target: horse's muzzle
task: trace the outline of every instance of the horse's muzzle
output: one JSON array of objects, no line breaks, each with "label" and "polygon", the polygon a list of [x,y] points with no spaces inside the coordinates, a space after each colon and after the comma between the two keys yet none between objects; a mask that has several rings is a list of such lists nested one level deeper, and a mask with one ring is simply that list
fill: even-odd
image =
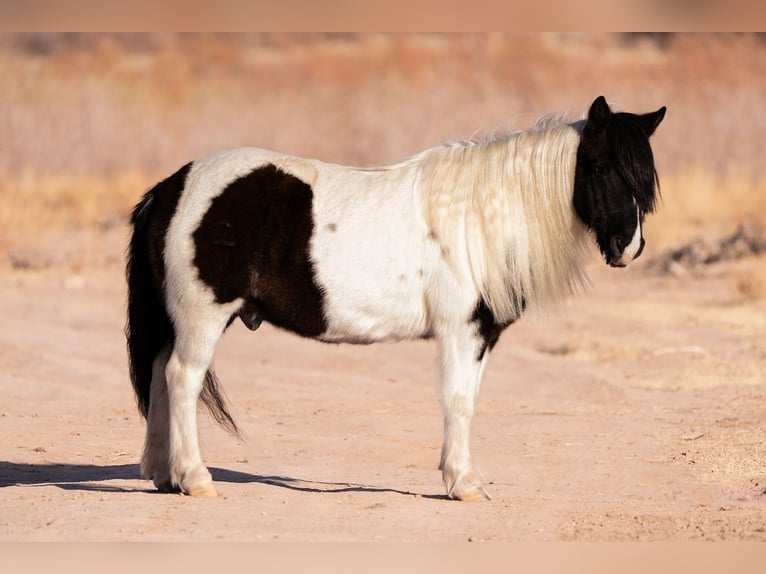
[{"label": "horse's muzzle", "polygon": [[611,242],[611,251],[605,254],[605,258],[608,265],[612,267],[625,267],[632,261],[638,258],[642,253],[645,246],[645,241],[643,237],[640,238],[640,244],[638,249],[631,259],[625,262],[624,257],[625,253],[621,248],[621,241],[619,237],[614,237]]}]

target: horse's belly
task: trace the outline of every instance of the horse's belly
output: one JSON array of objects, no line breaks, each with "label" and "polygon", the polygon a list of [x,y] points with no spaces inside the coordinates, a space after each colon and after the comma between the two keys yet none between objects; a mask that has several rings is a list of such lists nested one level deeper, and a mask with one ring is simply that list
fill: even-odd
[{"label": "horse's belly", "polygon": [[327,330],[321,338],[330,341],[344,341],[361,343],[424,337],[430,330],[425,294],[429,274],[418,242],[407,242],[403,236],[390,236],[389,240],[370,240],[363,235],[355,241],[335,242],[315,249],[312,257],[319,286],[322,293]]},{"label": "horse's belly", "polygon": [[424,274],[422,270],[401,265],[394,269],[384,265],[376,267],[373,263],[358,263],[329,275],[320,273],[320,285],[324,294],[324,306],[327,328],[322,340],[367,343],[378,341],[418,338],[426,335],[429,329],[424,293]]},{"label": "horse's belly", "polygon": [[420,338],[426,336],[428,332],[425,312],[422,306],[412,305],[410,301],[393,299],[377,302],[372,300],[364,301],[334,301],[329,297],[327,319],[328,329],[320,338],[330,342],[370,343],[381,341]]}]

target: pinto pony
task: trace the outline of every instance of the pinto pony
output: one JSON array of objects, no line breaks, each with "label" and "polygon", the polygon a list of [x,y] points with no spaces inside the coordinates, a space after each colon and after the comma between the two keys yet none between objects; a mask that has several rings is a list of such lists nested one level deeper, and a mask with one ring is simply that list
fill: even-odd
[{"label": "pinto pony", "polygon": [[486,362],[502,331],[529,309],[546,308],[583,285],[586,247],[592,236],[609,266],[625,266],[643,250],[642,221],[655,207],[658,181],[649,139],[665,115],[665,106],[649,114],[613,113],[602,96],[593,101],[586,119],[569,124],[557,122],[483,142],[470,142],[431,148],[399,163],[371,168],[353,168],[251,148],[235,149],[189,163],[147,192],[133,210],[127,273],[129,291],[127,334],[131,380],[148,427],[140,471],[162,491],[179,491],[196,497],[217,495],[199,451],[195,406],[201,398],[219,423],[238,434],[210,367],[216,345],[228,325],[238,317],[253,331],[263,322],[321,341],[365,344],[387,340],[434,338],[438,344],[440,397],[444,416],[444,436],[440,467],[449,498],[464,500],[489,498],[472,468],[469,441],[474,407]]}]

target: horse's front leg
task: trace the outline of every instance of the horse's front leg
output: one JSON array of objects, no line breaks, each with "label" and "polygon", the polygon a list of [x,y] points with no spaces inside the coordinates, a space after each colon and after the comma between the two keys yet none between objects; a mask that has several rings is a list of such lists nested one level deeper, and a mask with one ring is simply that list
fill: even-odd
[{"label": "horse's front leg", "polygon": [[488,356],[488,351],[473,325],[469,323],[458,330],[439,337],[440,385],[441,400],[444,417],[444,435],[440,467],[449,498],[466,501],[489,500],[490,498],[472,468],[470,449],[471,424],[483,372]]}]

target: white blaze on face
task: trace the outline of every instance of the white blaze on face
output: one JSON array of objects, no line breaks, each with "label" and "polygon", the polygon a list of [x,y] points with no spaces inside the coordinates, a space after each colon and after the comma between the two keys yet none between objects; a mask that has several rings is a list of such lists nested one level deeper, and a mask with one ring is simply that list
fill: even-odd
[{"label": "white blaze on face", "polygon": [[626,265],[634,259],[640,248],[642,235],[641,229],[640,212],[638,206],[636,206],[637,216],[636,228],[633,236],[629,244],[624,249],[620,259],[620,263]]}]

